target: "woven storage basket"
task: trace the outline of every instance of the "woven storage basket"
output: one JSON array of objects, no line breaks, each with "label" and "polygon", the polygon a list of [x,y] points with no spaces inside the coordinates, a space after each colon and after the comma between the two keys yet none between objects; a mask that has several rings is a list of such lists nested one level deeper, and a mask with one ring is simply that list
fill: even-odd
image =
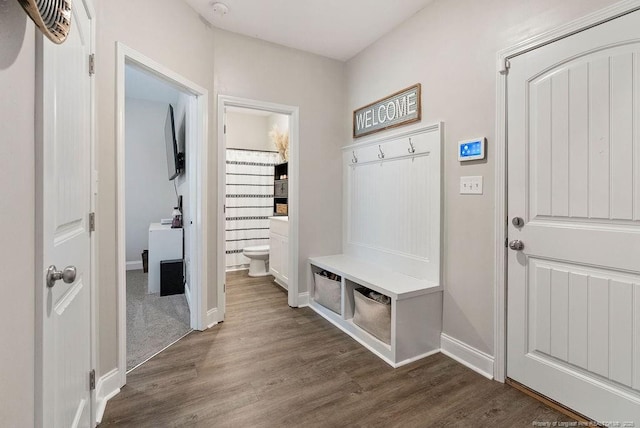
[{"label": "woven storage basket", "polygon": [[341,285],[340,281],[332,280],[316,273],[315,275],[315,280],[314,301],[338,314],[341,314]]},{"label": "woven storage basket", "polygon": [[391,305],[382,303],[367,297],[363,294],[364,289],[356,289],[354,292],[355,309],[353,318],[353,322],[360,327],[385,343],[390,345],[391,323]]}]

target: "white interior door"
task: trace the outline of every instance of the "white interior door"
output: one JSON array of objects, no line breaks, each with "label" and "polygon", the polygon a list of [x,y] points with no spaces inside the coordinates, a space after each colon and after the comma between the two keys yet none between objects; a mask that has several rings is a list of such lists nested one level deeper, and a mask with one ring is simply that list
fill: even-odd
[{"label": "white interior door", "polygon": [[[507,376],[597,421],[632,422],[640,426],[640,12],[635,12],[514,58],[508,73],[508,189],[509,241],[519,240],[525,245],[522,250],[508,251],[508,353]],[[523,226],[517,228],[512,222],[515,217],[523,218]]]},{"label": "white interior door", "polygon": [[[42,99],[39,115],[42,121],[41,136],[42,145],[38,153],[38,223],[42,254],[38,258],[37,284],[39,320],[38,330],[41,347],[38,351],[37,379],[43,381],[37,387],[41,402],[38,418],[39,425],[50,427],[91,427],[91,398],[89,378],[91,367],[91,334],[90,239],[89,216],[91,205],[91,82],[89,72],[89,56],[91,52],[91,21],[82,2],[77,0],[73,4],[72,27],[67,41],[61,45],[55,45],[43,38],[39,43],[39,71]],[[75,267],[75,276],[68,270],[64,277],[52,283],[47,284],[47,271],[51,265],[61,272],[68,266]]]}]

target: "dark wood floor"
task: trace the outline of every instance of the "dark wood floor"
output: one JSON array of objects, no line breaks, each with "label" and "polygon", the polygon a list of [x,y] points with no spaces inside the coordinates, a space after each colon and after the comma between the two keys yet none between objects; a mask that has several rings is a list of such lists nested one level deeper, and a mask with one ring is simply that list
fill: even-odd
[{"label": "dark wood floor", "polygon": [[187,426],[212,427],[373,427],[422,427],[455,426],[530,427],[536,420],[545,423],[571,420],[509,386],[488,380],[440,353],[398,369],[392,368],[308,308],[292,309],[288,307],[285,292],[268,278],[254,279],[242,272],[229,275],[227,283],[227,309],[225,322],[205,332],[194,332],[131,373],[122,392],[108,403],[101,426],[162,427]]}]

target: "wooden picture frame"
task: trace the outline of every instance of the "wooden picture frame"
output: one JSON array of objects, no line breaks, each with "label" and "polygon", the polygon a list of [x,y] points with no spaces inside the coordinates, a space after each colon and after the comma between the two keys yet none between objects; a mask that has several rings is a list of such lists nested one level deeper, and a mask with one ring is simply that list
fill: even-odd
[{"label": "wooden picture frame", "polygon": [[[354,139],[417,122],[421,121],[422,115],[421,88],[421,84],[417,83],[357,109],[353,111],[353,116],[352,135]],[[401,104],[402,96],[406,97],[404,106],[407,112],[401,116],[397,116],[398,108]],[[415,112],[409,112],[410,106],[410,97],[415,93]],[[394,105],[394,117],[388,117],[390,103]],[[367,126],[368,118],[367,113],[371,113],[371,125]],[[380,111],[385,110],[384,120],[381,120]],[[382,125],[389,121],[389,125]]]}]

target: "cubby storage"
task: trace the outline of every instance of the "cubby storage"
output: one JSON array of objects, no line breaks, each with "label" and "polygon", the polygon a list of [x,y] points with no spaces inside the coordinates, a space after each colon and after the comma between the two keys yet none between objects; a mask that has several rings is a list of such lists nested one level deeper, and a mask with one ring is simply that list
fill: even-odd
[{"label": "cubby storage", "polygon": [[[341,254],[332,256],[310,258],[309,281],[310,301],[309,306],[315,311],[393,367],[398,367],[427,356],[439,351],[442,320],[442,287],[437,284],[407,276],[351,256]],[[323,270],[333,273],[341,277],[340,285],[341,305],[341,312],[335,312],[317,301],[315,276]],[[361,315],[357,320],[364,328],[354,322],[358,289],[364,287],[389,297],[391,301],[390,308],[384,308],[387,312],[387,317],[384,321],[373,311],[367,312],[363,326]],[[385,328],[371,328],[373,323]],[[388,335],[381,333],[388,325]]]},{"label": "cubby storage", "polygon": [[274,166],[274,203],[273,208],[274,216],[284,216],[288,215],[288,162],[280,164]]}]

